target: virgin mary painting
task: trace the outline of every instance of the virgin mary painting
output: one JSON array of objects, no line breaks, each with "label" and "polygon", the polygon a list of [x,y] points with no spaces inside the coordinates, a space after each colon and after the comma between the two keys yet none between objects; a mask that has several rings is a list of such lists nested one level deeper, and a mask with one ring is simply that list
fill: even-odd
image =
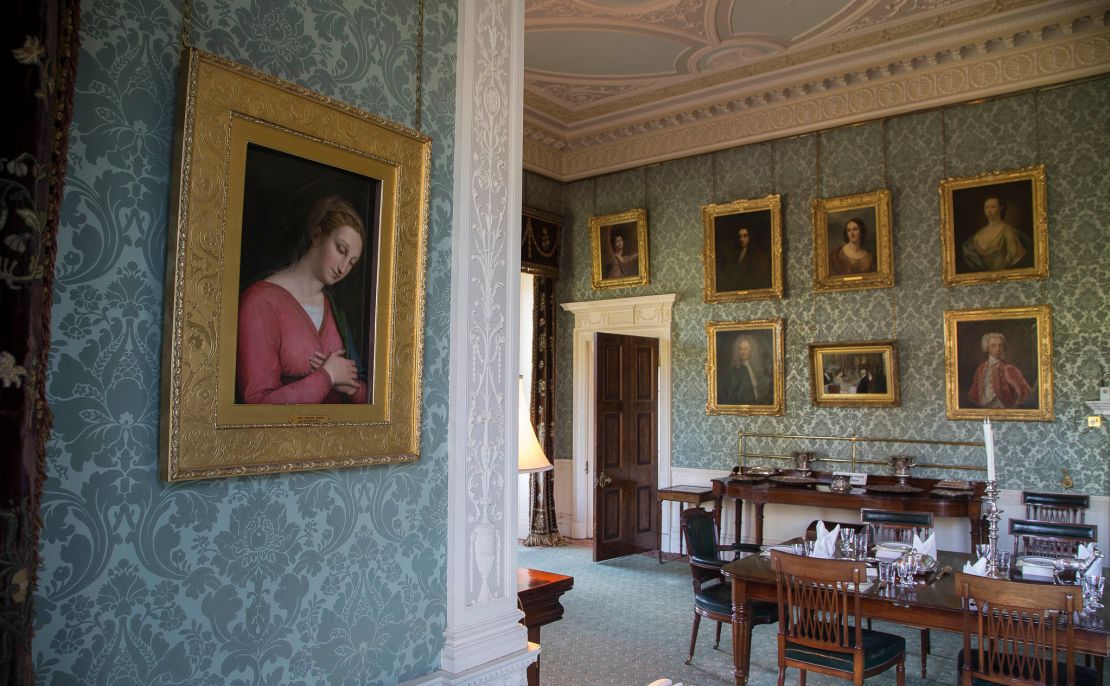
[{"label": "virgin mary painting", "polygon": [[[236,402],[244,404],[327,404],[368,402],[368,368],[364,361],[372,359],[372,295],[366,292],[373,282],[362,267],[372,242],[373,224],[369,229],[362,215],[370,210],[375,196],[366,179],[343,179],[348,173],[262,148],[249,151],[244,211],[244,228],[236,362]],[[280,179],[301,179],[301,189],[284,189]],[[296,177],[280,173],[280,167],[304,167]],[[289,222],[288,228],[274,231],[273,223]],[[274,208],[285,209],[285,217],[275,217]]]}]

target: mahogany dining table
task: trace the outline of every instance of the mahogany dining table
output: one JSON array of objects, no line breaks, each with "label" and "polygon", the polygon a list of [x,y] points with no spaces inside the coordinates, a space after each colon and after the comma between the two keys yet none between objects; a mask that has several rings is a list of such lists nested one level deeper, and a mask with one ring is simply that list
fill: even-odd
[{"label": "mahogany dining table", "polygon": [[[924,628],[963,633],[963,611],[952,572],[932,583],[916,585],[912,588],[881,589],[877,582],[861,594],[861,610],[864,617]],[[748,680],[750,661],[749,653],[751,626],[749,619],[749,603],[754,600],[776,601],[776,581],[770,560],[757,554],[752,554],[723,565],[722,572],[732,583],[733,617],[732,622],[733,673],[736,686],[744,686]],[[1103,608],[1078,614],[1075,629],[1075,648],[1077,652],[1103,657],[1110,656],[1110,610],[1104,593]],[[937,570],[947,566],[957,572],[968,559],[967,553],[939,551]]]}]

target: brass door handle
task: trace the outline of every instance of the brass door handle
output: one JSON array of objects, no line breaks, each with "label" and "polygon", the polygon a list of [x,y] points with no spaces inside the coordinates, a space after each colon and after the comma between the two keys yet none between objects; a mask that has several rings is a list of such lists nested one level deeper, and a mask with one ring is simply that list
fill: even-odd
[{"label": "brass door handle", "polygon": [[598,476],[596,481],[597,487],[602,488],[606,487],[611,483],[612,479],[604,472],[600,472]]}]

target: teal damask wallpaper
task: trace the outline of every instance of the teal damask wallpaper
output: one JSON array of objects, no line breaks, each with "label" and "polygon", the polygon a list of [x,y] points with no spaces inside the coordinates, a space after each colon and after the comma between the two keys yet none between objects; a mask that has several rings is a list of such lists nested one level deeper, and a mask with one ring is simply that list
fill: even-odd
[{"label": "teal damask wallpaper", "polygon": [[[1110,263],[1110,160],[1109,79],[1102,79],[727,150],[567,184],[558,191],[528,175],[525,204],[558,203],[565,219],[560,303],[674,292],[672,462],[677,467],[725,469],[736,463],[737,431],[967,440],[981,440],[979,423],[945,418],[943,312],[950,309],[1047,304],[1054,306],[1055,422],[995,422],[1002,488],[1059,490],[1062,468],[1070,469],[1078,491],[1102,495],[1109,491],[1107,432],[1085,430],[1086,400],[1096,398],[1099,379],[1110,382],[1110,313],[1105,299],[1106,265]],[[1049,280],[945,288],[941,281],[938,183],[942,178],[1038,164],[1047,165],[1050,275]],[[760,197],[773,192],[784,196],[785,299],[710,305],[703,303],[702,226],[699,209],[705,203]],[[892,193],[895,288],[842,293],[814,294],[810,199],[870,191],[884,186]],[[786,414],[782,417],[706,416],[706,321],[769,318],[785,318],[786,366]],[[902,405],[897,408],[816,408],[810,401],[807,347],[810,342],[896,338],[900,345]],[[591,291],[588,217],[636,207],[648,208],[651,283],[648,287],[602,292]],[[559,367],[557,457],[572,457],[571,385],[573,317],[560,310],[558,354]],[[922,461],[984,463],[982,450],[902,447],[897,451],[917,454]],[[878,460],[896,451],[884,444],[861,456]],[[814,442],[811,448],[843,455],[846,449]],[[961,472],[950,475],[983,479],[982,473]],[[763,448],[800,449],[764,442]]]},{"label": "teal damask wallpaper", "polygon": [[417,94],[419,4],[406,0],[199,0],[192,3],[191,43],[413,127],[421,96],[421,130],[433,138],[421,460],[411,465],[167,485],[157,479],[162,304],[176,85],[182,18],[178,0],[83,3],[82,45],[56,274],[49,398],[56,417],[48,457],[42,549],[45,562],[37,602],[36,668],[42,684],[343,684],[394,683],[436,670],[445,621],[447,380],[456,12],[455,2],[425,1],[423,86]]}]

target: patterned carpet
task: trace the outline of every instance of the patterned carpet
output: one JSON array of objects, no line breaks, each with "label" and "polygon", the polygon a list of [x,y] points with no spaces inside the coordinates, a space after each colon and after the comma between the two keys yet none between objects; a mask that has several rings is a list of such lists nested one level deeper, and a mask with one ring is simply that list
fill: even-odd
[{"label": "patterned carpet", "polygon": [[[563,619],[542,628],[542,686],[643,686],[662,676],[689,686],[731,686],[731,630],[724,626],[720,650],[713,650],[714,623],[703,620],[692,665],[685,665],[693,616],[692,585],[688,566],[683,559],[660,564],[654,555],[633,555],[593,564],[591,541],[573,541],[571,546],[556,548],[518,548],[519,565],[575,576],[574,588],[561,598],[566,611]],[[928,660],[928,680],[919,677],[919,632],[876,621],[874,629],[902,634],[907,639],[906,686],[948,686],[956,683],[956,657],[961,641],[960,635],[932,631],[932,650]],[[777,683],[776,625],[755,627],[753,637],[751,686],[767,686]],[[868,685],[895,684],[893,669],[867,680]],[[809,685],[845,684],[849,682],[813,674],[808,678]],[[798,671],[789,670],[786,683],[798,684]]]}]

